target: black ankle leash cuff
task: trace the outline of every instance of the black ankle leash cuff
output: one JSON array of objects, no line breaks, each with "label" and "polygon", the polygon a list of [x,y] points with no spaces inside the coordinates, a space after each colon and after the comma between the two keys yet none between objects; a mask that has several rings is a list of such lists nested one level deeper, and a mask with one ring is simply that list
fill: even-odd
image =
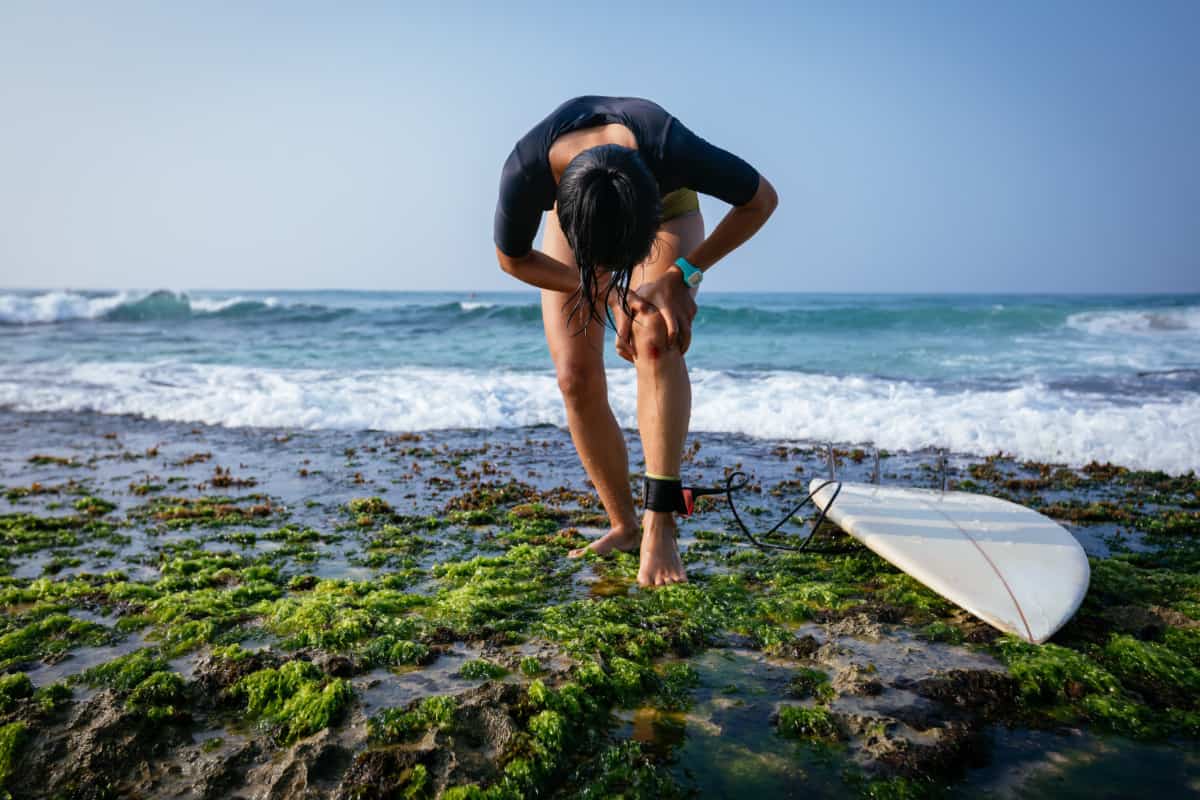
[{"label": "black ankle leash cuff", "polygon": [[644,481],[644,489],[645,509],[652,511],[672,512],[690,515],[692,510],[692,504],[689,490],[685,489],[680,479],[668,479],[645,476]]},{"label": "black ankle leash cuff", "polygon": [[[725,486],[708,488],[684,487],[681,480],[652,477],[648,475],[644,477],[644,497],[646,510],[677,513],[689,516],[693,513],[696,498],[701,496],[724,494],[737,525],[752,544],[762,550],[770,549],[792,551],[800,551],[806,548],[821,525],[841,490],[841,483],[830,479],[822,483],[793,508],[772,528],[764,534],[757,536],[744,524],[733,501],[732,493],[746,487],[749,481],[744,472],[734,472],[726,476]],[[765,537],[776,533],[802,508],[813,500],[814,496],[828,486],[833,486],[832,495],[813,523],[809,533],[798,546],[781,544],[765,541]]]}]

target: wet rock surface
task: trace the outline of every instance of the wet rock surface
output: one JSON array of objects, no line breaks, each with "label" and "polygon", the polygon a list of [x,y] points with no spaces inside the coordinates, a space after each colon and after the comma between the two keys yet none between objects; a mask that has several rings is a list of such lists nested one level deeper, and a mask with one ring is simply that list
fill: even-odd
[{"label": "wet rock surface", "polygon": [[[1079,469],[964,457],[951,467],[951,481],[1058,514],[1095,554],[1092,591],[1077,617],[1047,646],[1024,645],[964,614],[832,529],[811,553],[767,555],[745,545],[719,504],[684,522],[680,535],[691,583],[657,592],[637,589],[635,557],[566,559],[603,520],[564,432],[553,429],[405,434],[227,430],[85,415],[0,415],[0,606],[0,790],[18,798],[289,798],[603,796],[794,796],[919,796],[933,790],[1023,795],[1057,764],[1078,783],[1102,768],[1087,753],[1143,753],[1161,775],[1186,775],[1200,728],[1200,559],[1187,525],[1200,503],[1200,481],[1098,464]],[[808,475],[825,472],[824,448],[700,434],[689,452],[688,475],[696,484],[718,483],[728,465],[748,466],[754,480],[738,502],[750,519],[775,521]],[[934,453],[885,457],[884,481],[930,486]],[[867,468],[850,448],[836,452],[847,478],[863,478]],[[797,517],[780,537],[803,532]],[[1035,754],[1062,751],[1053,765]]]}]

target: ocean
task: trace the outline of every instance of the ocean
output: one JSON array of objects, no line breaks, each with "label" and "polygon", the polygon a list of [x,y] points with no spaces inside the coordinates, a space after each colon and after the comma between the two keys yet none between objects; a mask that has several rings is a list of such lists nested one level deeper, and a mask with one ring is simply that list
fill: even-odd
[{"label": "ocean", "polygon": [[[693,381],[693,430],[738,433],[768,439],[826,441],[908,451],[934,447],[975,455],[1001,452],[1025,459],[1081,465],[1093,461],[1178,473],[1200,468],[1200,295],[1144,296],[730,294],[702,292],[688,361]],[[85,411],[231,426],[402,431],[564,425],[564,414],[544,340],[537,294],[325,291],[216,292],[10,291],[0,292],[0,407],[21,411]],[[609,349],[610,402],[623,426],[635,426],[635,373]]]}]

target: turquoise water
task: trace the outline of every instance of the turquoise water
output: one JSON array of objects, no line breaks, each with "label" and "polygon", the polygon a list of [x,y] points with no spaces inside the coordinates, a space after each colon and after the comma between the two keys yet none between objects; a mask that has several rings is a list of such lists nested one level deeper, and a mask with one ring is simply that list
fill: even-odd
[{"label": "turquoise water", "polygon": [[[892,448],[944,447],[972,453],[1002,450],[1034,458],[1069,461],[1110,460],[1177,471],[1196,468],[1200,425],[1200,296],[1097,296],[720,294],[702,294],[689,361],[697,397],[692,427],[774,437],[869,442]],[[225,424],[405,429],[563,423],[535,293],[253,292],[0,292],[0,404],[25,410],[83,409]],[[625,424],[633,425],[632,370],[612,354],[609,361],[613,408]]]}]

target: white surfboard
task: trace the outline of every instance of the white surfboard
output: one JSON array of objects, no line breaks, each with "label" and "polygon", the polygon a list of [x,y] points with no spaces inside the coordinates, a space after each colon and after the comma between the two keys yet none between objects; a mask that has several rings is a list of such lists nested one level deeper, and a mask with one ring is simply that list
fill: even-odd
[{"label": "white surfboard", "polygon": [[[1042,643],[1071,618],[1083,600],[1091,572],[1083,549],[1067,530],[1045,516],[1005,500],[977,494],[845,483],[828,513],[828,519],[882,557],[950,601],[997,628],[1033,643]],[[813,497],[819,508],[826,508],[835,486],[827,486]],[[815,478],[810,484],[810,492],[825,481]]]}]

